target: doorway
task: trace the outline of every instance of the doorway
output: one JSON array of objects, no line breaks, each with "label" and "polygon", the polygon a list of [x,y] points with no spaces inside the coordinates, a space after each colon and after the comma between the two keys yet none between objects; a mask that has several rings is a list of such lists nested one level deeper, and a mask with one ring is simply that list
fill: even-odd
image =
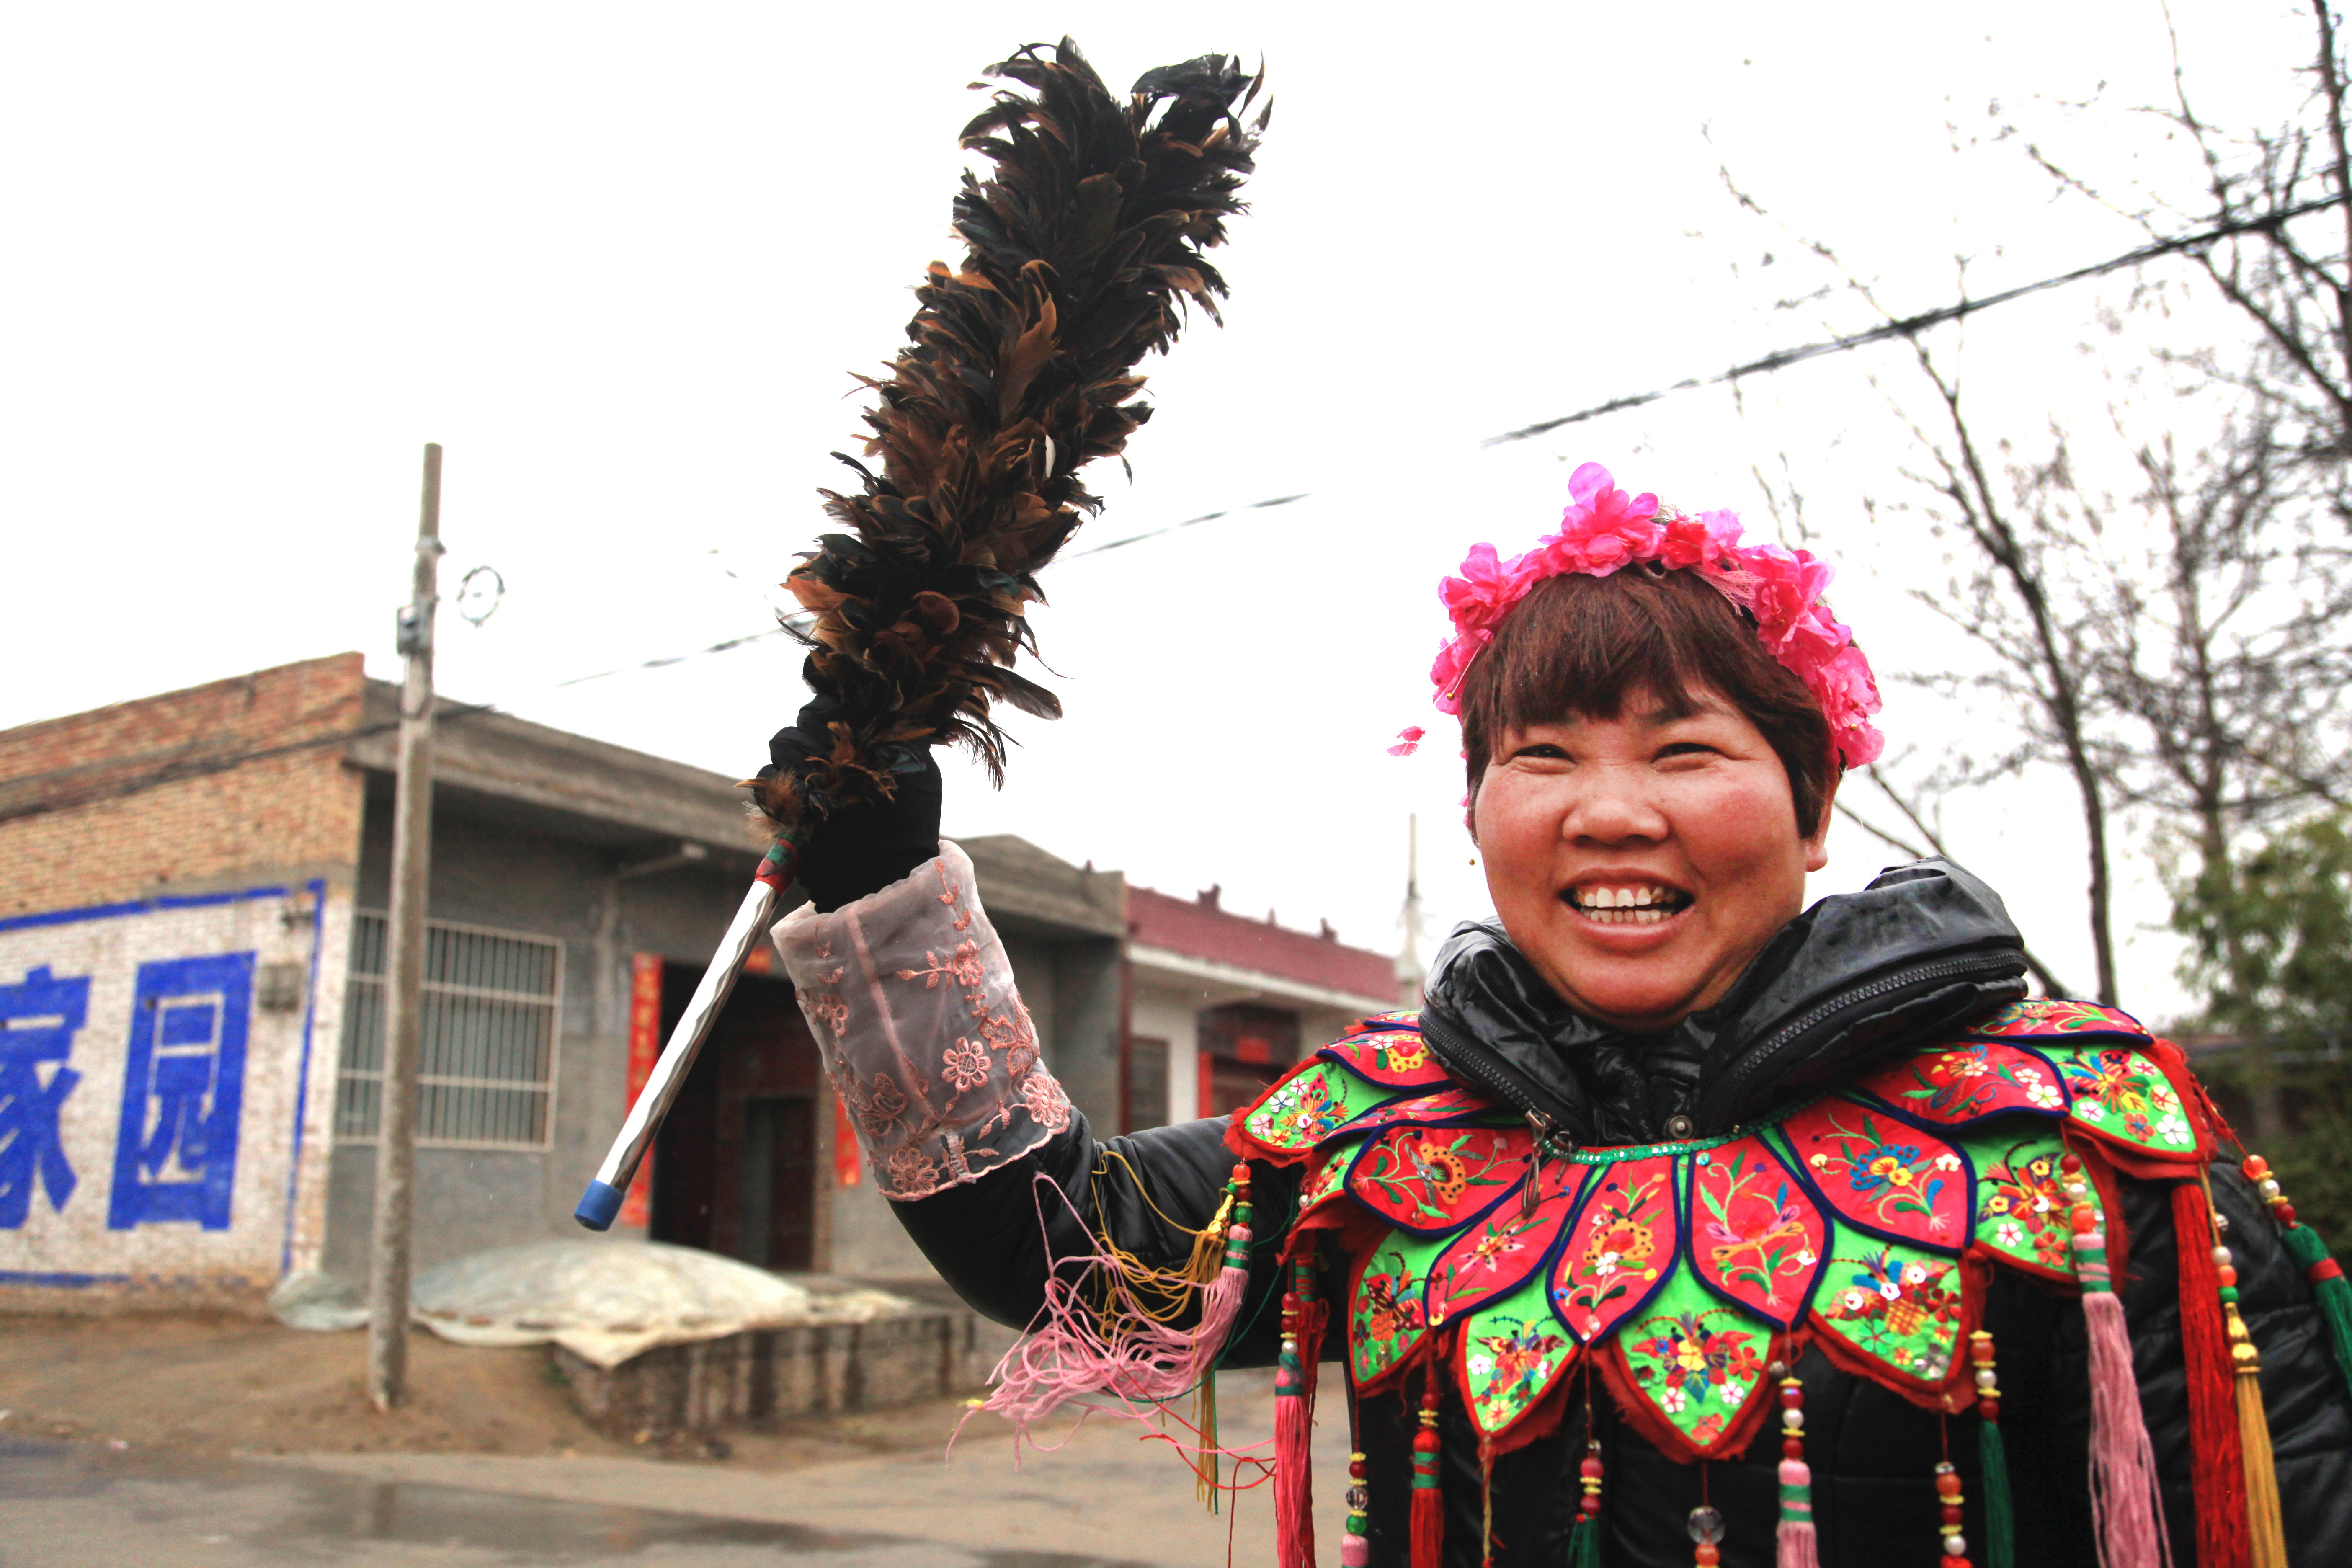
[{"label": "doorway", "polygon": [[[741,976],[673,1105],[655,1147],[650,1238],[708,1250],[778,1271],[806,1271],[819,1266],[817,1240],[816,1053],[788,983],[749,973]],[[703,972],[699,966],[665,963],[662,986],[665,1037],[681,1016]]]}]

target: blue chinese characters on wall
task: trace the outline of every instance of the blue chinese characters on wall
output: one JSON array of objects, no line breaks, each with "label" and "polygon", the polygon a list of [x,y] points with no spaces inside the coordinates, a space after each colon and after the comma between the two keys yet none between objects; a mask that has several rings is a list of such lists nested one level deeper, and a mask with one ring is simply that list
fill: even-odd
[{"label": "blue chinese characters on wall", "polygon": [[37,1183],[54,1211],[61,1211],[78,1182],[60,1142],[59,1112],[81,1076],[67,1066],[74,1037],[86,1022],[90,981],[87,976],[58,980],[47,965],[31,968],[20,984],[0,984],[0,1231],[23,1226]]},{"label": "blue chinese characters on wall", "polygon": [[198,1221],[206,1230],[229,1227],[255,961],[253,952],[142,963],[137,973],[109,1220],[109,1228],[124,1229],[156,1221]]}]

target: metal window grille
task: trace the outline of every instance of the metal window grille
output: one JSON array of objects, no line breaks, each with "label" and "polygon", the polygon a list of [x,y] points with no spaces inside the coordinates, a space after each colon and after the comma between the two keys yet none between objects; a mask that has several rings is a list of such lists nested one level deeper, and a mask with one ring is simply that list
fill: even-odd
[{"label": "metal window grille", "polygon": [[[428,921],[422,1005],[421,1067],[415,1137],[420,1144],[535,1150],[549,1147],[562,944],[536,937],[439,921]],[[336,1104],[336,1136],[365,1141],[377,1135],[383,1089],[388,920],[383,913],[362,910],[356,915]]]}]

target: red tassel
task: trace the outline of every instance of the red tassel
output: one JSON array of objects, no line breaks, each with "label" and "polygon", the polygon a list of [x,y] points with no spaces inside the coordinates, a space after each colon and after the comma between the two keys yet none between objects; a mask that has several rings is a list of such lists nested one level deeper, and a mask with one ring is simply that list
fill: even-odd
[{"label": "red tassel", "polygon": [[2173,1188],[2172,1208],[2179,1258],[2179,1287],[2190,1425],[2190,1458],[2200,1568],[2249,1568],[2251,1549],[2242,1452],[2236,1415],[2231,1355],[2219,1292],[2222,1287],[2208,1201],[2198,1184],[2189,1181]]},{"label": "red tassel", "polygon": [[1304,1297],[1312,1289],[1312,1262],[1302,1258],[1294,1262],[1294,1289],[1284,1297],[1282,1331],[1276,1384],[1276,1455],[1273,1479],[1276,1531],[1276,1561],[1280,1568],[1315,1568],[1311,1476],[1311,1391],[1309,1375],[1302,1369],[1299,1342]]},{"label": "red tassel", "polygon": [[2123,1307],[2112,1291],[2101,1213],[2090,1196],[2089,1178],[2078,1156],[2069,1152],[2062,1161],[2064,1190],[2072,1201],[2072,1241],[2087,1333],[2091,1401],[2091,1492],[2100,1563],[2106,1568],[2155,1568],[2170,1563],[2168,1545],[2158,1514],[2155,1461],[2139,1402]]},{"label": "red tassel", "polygon": [[1442,1568],[1444,1543],[1444,1507],[1440,1478],[1438,1419],[1439,1391],[1438,1346],[1430,1346],[1417,1433],[1412,1442],[1412,1484],[1410,1527],[1410,1568]]}]

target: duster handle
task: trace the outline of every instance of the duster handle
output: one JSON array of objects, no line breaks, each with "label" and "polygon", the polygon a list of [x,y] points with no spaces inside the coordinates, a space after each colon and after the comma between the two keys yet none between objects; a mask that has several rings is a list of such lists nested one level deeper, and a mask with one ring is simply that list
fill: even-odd
[{"label": "duster handle", "polygon": [[771,848],[641,1092],[631,1107],[615,1139],[575,1210],[574,1218],[588,1230],[605,1232],[618,1215],[626,1192],[655,1134],[681,1088],[716,1018],[729,998],[751,951],[763,934],[777,898],[792,881],[801,847],[790,840],[780,840]]}]

